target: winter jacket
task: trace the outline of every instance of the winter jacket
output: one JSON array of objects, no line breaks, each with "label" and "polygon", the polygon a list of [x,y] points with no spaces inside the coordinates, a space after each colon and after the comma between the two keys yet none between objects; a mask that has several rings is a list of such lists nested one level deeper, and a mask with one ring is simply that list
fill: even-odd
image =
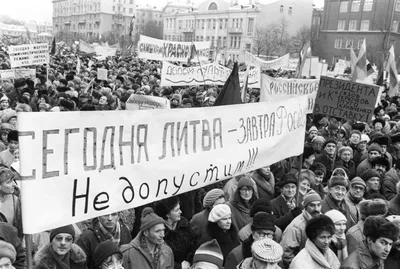
[{"label": "winter jacket", "polygon": [[333,171],[334,165],[334,158],[330,158],[327,154],[325,150],[324,149],[321,153],[316,156],[314,163],[318,162],[323,164],[326,168],[326,174],[324,178],[324,182],[326,182],[330,177]]},{"label": "winter jacket", "polygon": [[346,237],[348,249],[348,253],[350,253],[357,249],[359,243],[366,239],[363,233],[364,225],[364,221],[360,220],[357,224],[349,229],[346,234]]},{"label": "winter jacket", "polygon": [[16,259],[12,266],[16,268],[17,269],[22,269],[26,268],[26,252],[22,245],[22,243],[19,237],[18,236],[18,232],[17,228],[12,225],[8,223],[2,222],[0,222],[0,240],[2,240],[11,244],[15,248],[16,252]]},{"label": "winter jacket", "polygon": [[398,194],[391,199],[393,200],[390,200],[388,208],[388,215],[400,215],[400,194]]},{"label": "winter jacket", "polygon": [[365,159],[357,166],[356,175],[360,177],[362,174],[364,172],[368,170],[373,168],[371,163],[370,162],[368,158],[366,159]]},{"label": "winter jacket", "polygon": [[268,178],[265,178],[260,175],[259,175],[257,171],[255,171],[251,174],[251,178],[255,181],[257,190],[258,197],[261,199],[266,199],[271,200],[274,196],[275,178],[271,171]]},{"label": "winter jacket", "polygon": [[208,218],[210,211],[209,209],[204,209],[204,210],[194,215],[190,221],[190,226],[197,235],[200,236],[206,232],[207,222],[208,224]]},{"label": "winter jacket", "polygon": [[343,199],[337,206],[337,204],[333,199],[329,193],[322,201],[321,206],[321,212],[324,214],[329,211],[334,209],[339,211],[345,215],[347,220],[347,228],[348,230],[351,226],[350,225],[350,216],[348,206],[346,203],[345,199]]},{"label": "winter jacket", "polygon": [[275,217],[275,223],[283,232],[290,223],[297,216],[295,215],[294,215],[292,211],[290,211],[288,206],[285,200],[282,196],[283,195],[280,195],[274,199],[270,201],[270,203],[274,217]]},{"label": "winter jacket", "polygon": [[400,254],[398,250],[394,247],[393,246],[389,255],[385,261],[384,262],[384,268],[389,268],[387,269],[394,268],[400,268]]},{"label": "winter jacket", "polygon": [[174,254],[169,246],[165,243],[161,244],[160,254],[158,263],[156,267],[153,266],[153,259],[152,255],[141,247],[141,239],[144,233],[139,232],[137,236],[128,244],[122,245],[120,249],[123,254],[123,268],[128,269],[174,269]]},{"label": "winter jacket", "polygon": [[251,236],[247,239],[243,243],[232,250],[227,256],[224,269],[236,269],[238,264],[242,262],[243,260],[247,258],[252,257],[251,246],[253,244],[254,240]]},{"label": "winter jacket", "polygon": [[226,202],[228,203],[226,204],[230,207],[232,214],[232,224],[239,230],[243,228],[245,226],[253,220],[250,216],[250,208],[246,207],[240,200],[242,199],[238,199],[239,195],[235,193],[234,197],[235,197],[233,201]]},{"label": "winter jacket", "polygon": [[[97,269],[94,265],[94,252],[99,243],[107,240],[100,231],[98,218],[94,218],[92,221],[92,227],[89,228],[82,233],[77,243],[81,248],[85,251],[87,259],[87,267],[90,269]],[[132,240],[130,232],[128,228],[119,220],[120,228],[120,246],[124,244],[128,244]]]},{"label": "winter jacket", "polygon": [[350,192],[346,192],[348,193],[345,196],[345,201],[347,205],[348,212],[347,213],[347,220],[349,224],[349,227],[352,227],[357,224],[357,223],[360,219],[360,212],[359,205],[362,200],[364,200],[364,198],[362,198],[357,204],[354,200],[350,195]]},{"label": "winter jacket", "polygon": [[[63,269],[58,264],[54,258],[52,252],[52,248],[51,244],[49,244],[38,250],[34,257],[34,262],[33,269]],[[85,264],[86,258],[85,252],[76,244],[72,244],[71,249],[69,253],[70,257],[70,269],[84,269],[86,268]]]},{"label": "winter jacket", "polygon": [[[18,231],[18,236],[21,240],[23,238],[22,219],[21,204],[21,200],[15,193],[13,194],[9,194],[9,196],[7,196],[7,199],[12,199],[12,204],[13,208],[12,209],[14,217],[12,223],[10,223],[10,220],[6,221],[16,227]],[[6,214],[4,214],[1,211],[1,209],[0,209],[0,213],[2,213],[4,215],[3,216],[7,217]]]},{"label": "winter jacket", "polygon": [[289,268],[290,269],[339,269],[340,265],[339,259],[337,258],[335,254],[332,250],[328,248],[324,254],[320,251],[310,239],[307,239],[305,246],[305,248],[300,251],[292,261]]},{"label": "winter jacket", "polygon": [[[341,269],[380,269],[380,263],[381,263],[380,259],[377,259],[372,257],[370,252],[363,241],[361,241],[356,250],[352,252],[349,256],[342,264],[340,268]],[[387,267],[389,268],[391,269],[391,267]]]},{"label": "winter jacket", "polygon": [[400,180],[399,174],[397,172],[395,168],[391,168],[385,175],[381,184],[381,188],[380,190],[383,196],[389,201],[397,194],[396,189],[396,185]]},{"label": "winter jacket", "polygon": [[349,180],[353,179],[356,175],[356,168],[355,163],[351,160],[347,163],[346,163],[342,160],[336,160],[335,162],[334,169],[339,167],[342,168],[346,168],[349,172],[348,176]]},{"label": "winter jacket", "polygon": [[353,160],[355,164],[356,167],[363,161],[368,158],[368,151],[366,149],[361,151],[362,150],[356,149],[358,150],[353,151]]}]

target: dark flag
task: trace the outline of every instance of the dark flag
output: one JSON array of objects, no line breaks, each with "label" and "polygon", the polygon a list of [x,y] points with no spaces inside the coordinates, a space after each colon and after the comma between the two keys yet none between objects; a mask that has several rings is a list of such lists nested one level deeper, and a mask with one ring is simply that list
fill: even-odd
[{"label": "dark flag", "polygon": [[130,25],[129,36],[132,37],[132,35],[134,28],[135,19],[135,15],[134,15],[131,20]]},{"label": "dark flag", "polygon": [[54,36],[52,43],[50,54],[53,55],[55,55],[56,51],[56,45],[55,38]]},{"label": "dark flag", "polygon": [[214,104],[214,106],[229,105],[236,104],[240,104],[242,103],[241,98],[241,91],[239,81],[238,68],[239,70],[237,62],[235,62],[231,73],[224,85],[222,90],[219,95]]},{"label": "dark flag", "polygon": [[190,52],[188,60],[188,64],[191,64],[191,60],[193,60],[197,54],[197,51],[195,46],[193,42],[190,47]]}]

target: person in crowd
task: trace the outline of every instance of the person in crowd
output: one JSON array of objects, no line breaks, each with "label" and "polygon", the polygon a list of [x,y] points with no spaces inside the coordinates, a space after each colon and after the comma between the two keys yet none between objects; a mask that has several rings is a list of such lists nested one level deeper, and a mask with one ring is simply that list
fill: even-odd
[{"label": "person in crowd", "polygon": [[400,180],[400,159],[397,159],[393,168],[390,169],[384,176],[381,185],[380,191],[385,197],[389,202],[396,194],[396,185]]},{"label": "person in crowd", "polygon": [[399,181],[396,185],[396,195],[389,201],[388,210],[388,214],[391,215],[400,215],[400,183]]},{"label": "person in crowd", "polygon": [[[314,163],[315,159],[315,151],[311,145],[309,145],[305,144],[303,151],[303,162],[301,166],[301,170],[304,169],[309,169],[312,164]],[[291,173],[295,175],[299,172],[300,167],[299,163],[298,158],[295,158],[293,162],[292,162],[290,174]]]},{"label": "person in crowd", "polygon": [[154,212],[165,220],[165,231],[164,242],[173,250],[174,256],[175,268],[178,269],[183,268],[182,263],[187,264],[192,264],[192,258],[196,249],[198,237],[199,238],[189,226],[189,221],[185,217],[181,216],[182,212],[180,209],[179,197],[173,196],[172,197],[158,201],[154,205]]},{"label": "person in crowd", "polygon": [[384,267],[384,262],[388,257],[392,247],[393,243],[399,239],[399,228],[388,220],[381,216],[370,216],[365,221],[363,233],[365,237],[365,240],[359,242],[356,251],[351,252],[349,256],[342,264],[340,268],[344,269],[379,268]]},{"label": "person in crowd", "polygon": [[193,265],[190,269],[223,269],[224,258],[220,247],[216,239],[213,239],[213,240],[203,243],[196,251],[193,258]]},{"label": "person in crowd", "polygon": [[174,254],[170,247],[164,242],[165,232],[165,220],[155,214],[152,208],[145,207],[142,212],[140,231],[134,239],[129,244],[125,244],[120,247],[120,249],[123,255],[123,267],[126,269],[151,269],[155,268],[160,269],[174,269]]},{"label": "person in crowd", "polygon": [[293,259],[300,251],[305,245],[307,237],[305,231],[306,225],[312,218],[317,216],[321,214],[321,204],[322,200],[320,196],[316,193],[314,191],[310,191],[304,198],[303,204],[304,208],[301,214],[296,217],[287,227],[284,231],[282,236],[281,245],[284,251],[283,256],[282,256],[284,265],[286,269]]},{"label": "person in crowd", "polygon": [[290,265],[289,269],[298,269],[321,268],[326,268],[339,269],[340,263],[334,252],[330,248],[330,244],[335,231],[334,224],[332,220],[327,216],[323,215],[319,215],[311,219],[306,225],[305,232],[307,236],[307,240],[303,249],[295,256]]},{"label": "person in crowd", "polygon": [[373,168],[372,161],[375,158],[381,156],[382,149],[378,144],[374,143],[372,143],[368,148],[368,157],[361,162],[358,166],[356,172],[357,176],[360,176],[366,171]]},{"label": "person in crowd", "polygon": [[311,188],[320,195],[323,200],[325,196],[327,194],[327,190],[326,190],[324,185],[323,184],[324,179],[326,174],[326,170],[325,166],[322,163],[316,162],[314,164],[310,166],[310,170],[314,173],[315,177],[315,181]]},{"label": "person in crowd", "polygon": [[359,130],[352,130],[350,133],[349,139],[347,140],[345,144],[349,147],[354,151],[357,149],[358,145],[360,142],[362,134],[361,133]]},{"label": "person in crowd", "polygon": [[387,149],[390,143],[389,137],[385,135],[371,135],[372,139],[371,143],[375,143],[378,144],[381,148],[382,149],[381,154],[388,162],[389,169],[388,170],[392,167],[393,163],[393,158],[390,153],[387,152]]},{"label": "person in crowd", "polygon": [[14,269],[16,268],[12,265],[15,263],[16,259],[16,251],[12,244],[0,240],[0,268],[10,269]]},{"label": "person in crowd", "polygon": [[229,206],[225,204],[220,204],[215,206],[214,206],[210,213],[208,221],[207,229],[207,233],[203,234],[199,241],[201,243],[212,240],[212,239],[216,239],[221,248],[222,253],[224,258],[224,263],[228,255],[233,249],[239,245],[239,242],[237,237],[238,231],[232,221],[232,214],[231,210]]},{"label": "person in crowd", "polygon": [[337,143],[335,139],[331,138],[326,140],[323,146],[323,151],[319,154],[316,156],[315,161],[316,162],[322,163],[325,167],[326,169],[326,173],[324,182],[330,177],[333,171],[334,167]]},{"label": "person in crowd", "polygon": [[307,135],[306,140],[307,143],[311,143],[311,142],[315,136],[316,137],[318,135],[318,131],[317,127],[313,126],[308,130],[308,131]]},{"label": "person in crowd", "polygon": [[123,265],[122,253],[119,247],[112,241],[104,241],[97,245],[97,246],[94,252],[94,257],[95,265],[94,263],[95,268],[100,269],[123,269],[122,265]]},{"label": "person in crowd", "polygon": [[365,182],[367,187],[365,192],[364,194],[364,198],[367,199],[371,198],[373,195],[378,194],[379,194],[380,184],[380,175],[378,171],[374,169],[367,169],[361,176],[361,177]]},{"label": "person in crowd", "polygon": [[207,192],[203,199],[203,207],[204,209],[200,212],[195,214],[190,221],[190,226],[197,235],[200,236],[206,232],[206,228],[208,221],[208,217],[210,212],[213,207],[219,204],[222,204],[226,202],[225,197],[225,195],[222,189],[215,188]]},{"label": "person in crowd", "polygon": [[354,153],[353,160],[354,162],[356,167],[364,160],[368,158],[368,154],[367,145],[368,144],[370,140],[369,136],[365,134],[361,134],[361,138],[356,148],[357,149],[353,149],[353,155]]},{"label": "person in crowd", "polygon": [[[393,242],[393,245],[388,257],[385,259],[384,264],[384,268],[400,268],[400,236],[399,239]],[[385,218],[394,224],[400,229],[400,215],[392,215]]]},{"label": "person in crowd", "polygon": [[232,214],[232,224],[239,230],[243,228],[246,225],[251,222],[250,212],[252,205],[257,198],[254,191],[253,187],[253,183],[250,177],[244,176],[239,180],[238,184],[237,189],[234,195],[233,199],[226,204],[230,207]]},{"label": "person in crowd", "polygon": [[[223,187],[223,191],[224,191],[226,197],[225,197],[228,201],[232,201],[234,199],[238,184],[241,178],[248,176],[248,173],[242,175],[236,176],[232,178],[227,182],[225,184]],[[250,178],[252,183],[253,190],[256,192],[257,192],[257,186],[253,179]],[[257,198],[258,197],[257,193],[256,194]]]},{"label": "person in crowd", "polygon": [[388,153],[390,153],[393,158],[393,162],[395,163],[395,161],[400,159],[400,122],[397,122],[395,126],[391,131],[391,132],[395,130],[394,135],[391,136],[391,143],[388,148]]},{"label": "person in crowd", "polygon": [[359,206],[360,202],[364,200],[363,196],[367,188],[365,182],[359,177],[354,177],[350,182],[350,186],[349,190],[346,194],[345,197],[345,201],[347,205],[348,209],[347,215],[348,221],[348,227],[353,227],[360,219],[360,213]]},{"label": "person in crowd", "polygon": [[338,154],[337,158],[335,162],[334,168],[340,167],[345,168],[349,171],[349,172],[348,176],[350,180],[356,176],[356,168],[354,163],[352,160],[353,154],[353,150],[351,147],[347,146],[343,146],[338,150]]},{"label": "person in crowd", "polygon": [[7,222],[11,224],[18,229],[18,234],[21,239],[22,237],[22,217],[20,199],[15,192],[17,188],[15,181],[15,174],[9,169],[5,167],[0,167],[0,212],[5,218]]},{"label": "person in crowd", "polygon": [[269,166],[267,166],[256,170],[251,173],[250,177],[254,180],[256,184],[257,192],[259,198],[263,198],[272,199],[274,196],[275,183],[275,179],[273,174],[271,171]]},{"label": "person in crowd", "polygon": [[34,269],[47,269],[51,268],[64,269],[86,269],[86,257],[85,253],[79,246],[74,243],[75,235],[74,229],[72,225],[67,225],[52,230],[50,234],[50,243],[42,248],[35,254],[34,259]]},{"label": "person in crowd", "polygon": [[346,231],[347,220],[345,216],[339,211],[334,209],[325,213],[325,216],[329,217],[332,221],[334,225],[334,233],[332,236],[332,240],[330,246],[331,249],[335,254],[338,258],[340,262],[343,262],[348,256],[347,242],[346,238],[345,229]]},{"label": "person in crowd", "polygon": [[17,152],[19,147],[18,136],[18,131],[14,130],[10,130],[12,131],[8,132],[7,139],[8,145],[7,149],[1,152],[0,153],[0,165],[6,166],[6,167],[10,168],[13,163],[15,162],[16,156],[16,150]]},{"label": "person in crowd", "polygon": [[270,269],[280,269],[278,264],[281,260],[283,251],[280,245],[269,238],[266,238],[261,240],[254,242],[251,248],[252,252],[252,256],[244,260],[238,265],[237,269],[263,269],[261,268]]},{"label": "person in crowd", "polygon": [[317,135],[311,140],[311,144],[315,152],[315,154],[320,154],[322,152],[324,143],[325,143],[325,138]]},{"label": "person in crowd", "polygon": [[385,157],[381,156],[376,158],[372,161],[372,166],[379,174],[381,179],[383,179],[386,173],[390,169],[389,162]]},{"label": "person in crowd", "polygon": [[119,216],[118,212],[114,212],[116,213],[109,214],[92,219],[91,227],[84,231],[77,242],[78,245],[85,251],[87,259],[87,267],[90,269],[95,269],[94,252],[99,243],[109,240],[114,242],[119,246],[124,244],[128,244],[132,239],[129,229],[121,222]]},{"label": "person in crowd", "polygon": [[[21,240],[18,236],[19,230],[18,232],[17,228],[10,224],[5,222],[0,222],[0,244],[3,243],[8,243],[12,245],[16,252],[16,256],[14,261],[12,262],[12,266],[16,269],[25,269],[27,265],[26,262],[26,253],[25,249],[22,244]],[[0,252],[2,248],[0,246]]]},{"label": "person in crowd", "polygon": [[348,187],[348,181],[344,177],[338,176],[334,176],[328,181],[329,193],[322,201],[321,208],[321,213],[325,213],[333,209],[335,209],[341,212],[346,216],[347,216],[349,210],[345,200],[346,195]]},{"label": "person in crowd", "polygon": [[382,199],[373,199],[371,200],[365,200],[360,203],[360,219],[358,223],[350,228],[346,233],[347,244],[348,248],[348,252],[349,254],[353,251],[357,249],[358,244],[365,239],[363,232],[364,230],[364,222],[367,217],[374,216],[385,216],[388,212],[388,207],[387,202]]},{"label": "person in crowd", "polygon": [[339,126],[340,118],[332,117],[333,116],[329,117],[329,121],[328,126],[321,129],[321,136],[322,136],[327,140],[333,139],[333,140],[337,138],[337,134],[339,129]]},{"label": "person in crowd", "polygon": [[305,195],[311,190],[311,185],[312,187],[315,183],[315,177],[314,173],[310,170],[306,169],[301,170],[299,177],[298,174],[299,180],[298,188],[299,198],[297,203],[300,204],[302,203]]},{"label": "person in crowd", "polygon": [[281,195],[270,201],[273,214],[275,218],[275,222],[280,229],[285,230],[292,220],[298,216],[301,212],[301,208],[297,206],[296,202],[296,198],[297,180],[294,175],[288,173],[283,176],[280,182]]}]

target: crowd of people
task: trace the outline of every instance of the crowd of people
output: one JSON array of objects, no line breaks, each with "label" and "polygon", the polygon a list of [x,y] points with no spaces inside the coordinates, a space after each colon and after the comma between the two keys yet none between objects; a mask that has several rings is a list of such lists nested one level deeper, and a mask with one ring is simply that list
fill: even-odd
[{"label": "crowd of people", "polygon": [[[383,95],[371,122],[358,122],[317,114],[308,114],[303,154],[255,170],[200,189],[145,205],[32,235],[32,263],[34,269],[147,269],[187,268],[200,269],[282,269],[320,268],[365,269],[400,268],[400,98]],[[21,192],[17,185],[18,175],[13,166],[19,160],[17,112],[48,112],[106,110],[126,110],[126,101],[132,94],[169,98],[172,109],[213,106],[222,86],[160,87],[162,62],[139,59],[136,55],[110,57],[101,62],[92,57],[80,57],[78,63],[76,55],[53,55],[50,65],[36,66],[36,78],[22,78],[0,81],[0,268],[27,268],[27,243],[23,233],[20,200]],[[247,89],[246,103],[259,102],[260,89]],[[108,69],[108,80],[97,80],[97,68]],[[0,54],[0,67],[10,69],[7,57]],[[267,71],[270,76],[282,76],[282,72]]]}]

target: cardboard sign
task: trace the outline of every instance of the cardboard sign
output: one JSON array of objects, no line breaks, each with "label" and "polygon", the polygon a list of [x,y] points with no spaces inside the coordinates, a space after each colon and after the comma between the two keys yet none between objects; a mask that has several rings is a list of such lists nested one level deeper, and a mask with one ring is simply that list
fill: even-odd
[{"label": "cardboard sign", "polygon": [[273,102],[290,98],[297,98],[301,96],[307,96],[308,102],[307,113],[312,113],[314,108],[315,99],[318,91],[319,83],[319,79],[295,79],[275,78],[262,74],[262,80],[260,94],[260,102]]},{"label": "cardboard sign", "polygon": [[314,110],[315,113],[320,113],[345,119],[366,122],[371,120],[375,106],[379,93],[379,86],[368,84],[364,84],[353,82],[349,80],[344,80],[328,77],[321,77],[319,85],[319,90],[316,98]]},{"label": "cardboard sign", "polygon": [[170,109],[170,100],[166,99],[167,98],[158,97],[143,95],[132,94],[128,99],[126,102],[126,109],[129,110],[140,110],[159,109]]},{"label": "cardboard sign", "polygon": [[[246,173],[289,157],[298,155],[303,151],[305,130],[307,99],[300,97],[269,104],[257,103],[201,108],[161,110],[121,111],[96,111],[49,113],[18,113],[20,160],[21,188],[24,192],[22,199],[23,228],[25,233],[31,234],[115,212],[143,205],[200,188],[234,176]],[[41,158],[32,158],[32,152],[38,152]]]},{"label": "cardboard sign", "polygon": [[99,68],[97,70],[97,79],[100,80],[105,80],[109,79],[107,77],[107,69]]},{"label": "cardboard sign", "polygon": [[8,69],[6,70],[0,70],[0,79],[8,79],[27,78],[36,78],[36,69]]},{"label": "cardboard sign", "polygon": [[153,60],[161,60],[176,62],[187,62],[191,54],[192,44],[194,44],[196,51],[196,56],[190,61],[194,62],[198,62],[199,59],[202,62],[207,62],[209,57],[211,41],[201,42],[179,42],[157,39],[141,35],[138,44],[138,57]]},{"label": "cardboard sign", "polygon": [[245,58],[244,60],[246,64],[252,64],[260,66],[262,70],[270,70],[272,69],[277,70],[281,68],[289,68],[289,54],[287,54],[277,59],[269,61],[266,61],[259,58],[247,51],[245,51]]},{"label": "cardboard sign", "polygon": [[10,59],[11,67],[12,68],[26,66],[35,65],[39,65],[44,64],[49,62],[49,49],[47,43],[40,44],[29,44],[13,46],[9,46],[9,51],[8,51]]}]

